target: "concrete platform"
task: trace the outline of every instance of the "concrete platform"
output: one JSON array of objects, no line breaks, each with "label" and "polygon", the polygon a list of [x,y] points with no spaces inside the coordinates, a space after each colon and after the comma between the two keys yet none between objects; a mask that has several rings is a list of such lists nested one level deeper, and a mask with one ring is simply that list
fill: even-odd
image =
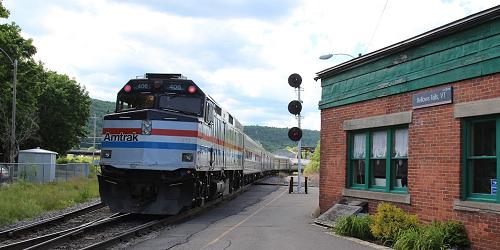
[{"label": "concrete platform", "polygon": [[343,238],[330,235],[329,230],[315,225],[311,214],[318,205],[318,188],[311,187],[308,194],[288,194],[288,188],[282,186],[260,185],[254,185],[247,191],[233,200],[219,206],[183,223],[161,231],[157,237],[135,245],[132,249],[266,249],[278,249],[282,250],[299,249],[373,249],[368,246]]}]

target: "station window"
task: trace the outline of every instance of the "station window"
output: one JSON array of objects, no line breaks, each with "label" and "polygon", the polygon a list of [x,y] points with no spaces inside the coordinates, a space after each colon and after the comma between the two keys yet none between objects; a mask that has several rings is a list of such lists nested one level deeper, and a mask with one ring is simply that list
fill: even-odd
[{"label": "station window", "polygon": [[464,192],[467,199],[472,200],[492,202],[500,203],[500,194],[497,193],[497,183],[500,173],[500,163],[499,159],[500,151],[500,116],[489,117],[470,119],[465,121],[464,132],[463,162],[464,162],[463,174],[464,178],[463,182]]},{"label": "station window", "polygon": [[349,157],[348,186],[357,189],[368,189],[377,191],[398,192],[407,192],[408,180],[408,128],[404,127],[396,127],[392,128],[380,129],[372,130],[356,131],[350,134],[349,142]]}]

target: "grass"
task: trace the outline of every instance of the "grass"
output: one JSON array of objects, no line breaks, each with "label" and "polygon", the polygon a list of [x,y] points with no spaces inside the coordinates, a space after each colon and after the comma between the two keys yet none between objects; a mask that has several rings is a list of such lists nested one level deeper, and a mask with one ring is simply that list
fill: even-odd
[{"label": "grass", "polygon": [[367,215],[360,216],[354,215],[344,216],[338,219],[334,228],[334,232],[340,235],[355,237],[364,240],[373,240],[374,238],[370,230],[370,225],[372,224],[372,220],[371,216]]},{"label": "grass", "polygon": [[97,178],[75,178],[67,182],[58,182],[43,184],[36,184],[22,181],[6,186],[0,187],[0,227],[13,223],[17,221],[35,217],[45,212],[53,210],[62,209],[78,203],[84,202],[92,198],[99,196]]}]

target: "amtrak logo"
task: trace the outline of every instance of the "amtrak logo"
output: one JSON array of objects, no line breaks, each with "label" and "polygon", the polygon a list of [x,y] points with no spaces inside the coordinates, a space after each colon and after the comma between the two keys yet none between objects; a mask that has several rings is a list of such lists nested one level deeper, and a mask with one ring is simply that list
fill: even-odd
[{"label": "amtrak logo", "polygon": [[124,133],[116,134],[111,134],[108,132],[107,132],[104,137],[104,141],[112,142],[116,141],[120,142],[124,141],[131,142],[137,142],[138,140],[138,136],[136,133],[130,134],[122,134]]}]

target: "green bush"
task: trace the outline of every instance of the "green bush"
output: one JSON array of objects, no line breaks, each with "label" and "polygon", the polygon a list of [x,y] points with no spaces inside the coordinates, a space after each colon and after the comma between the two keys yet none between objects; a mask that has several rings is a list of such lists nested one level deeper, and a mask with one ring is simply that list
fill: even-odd
[{"label": "green bush", "polygon": [[441,222],[436,221],[428,225],[421,226],[418,220],[417,216],[409,214],[391,204],[385,203],[379,203],[376,214],[372,216],[356,216],[354,215],[342,217],[338,219],[334,228],[334,232],[340,235],[354,237],[365,240],[371,240],[375,239],[379,240],[384,244],[389,245],[398,250],[407,250],[414,249],[421,250],[446,249],[455,247],[462,248],[466,248],[470,246],[465,227],[462,222],[452,221]]},{"label": "green bush", "polygon": [[400,233],[395,242],[393,246],[395,250],[410,250],[414,249],[419,250],[440,250],[448,248],[445,243],[445,233],[443,229],[434,225],[429,225],[419,228],[414,228],[406,230]]},{"label": "green bush", "polygon": [[407,213],[393,205],[388,203],[380,203],[377,208],[377,212],[373,217],[373,222],[370,227],[373,235],[376,238],[380,240],[385,244],[390,244],[394,243],[398,235],[404,230],[418,227],[419,223],[418,219],[416,215],[411,215]]},{"label": "green bush", "polygon": [[334,232],[340,235],[354,237],[365,240],[372,240],[373,236],[370,230],[370,226],[372,222],[371,216],[368,215],[364,216],[349,215],[351,216],[344,216],[338,219],[334,228]]},{"label": "green bush", "polygon": [[311,160],[309,164],[304,168],[304,174],[312,174],[319,173],[320,169],[320,142],[318,142],[317,147],[316,145],[315,151],[310,160]]},{"label": "green bush", "polygon": [[320,168],[320,164],[319,162],[315,162],[311,161],[304,169],[304,174],[307,175],[312,174],[319,173]]},{"label": "green bush", "polygon": [[411,250],[416,249],[415,246],[417,245],[420,238],[421,232],[420,228],[411,228],[409,229],[404,231],[399,234],[393,246],[394,249],[399,250]]},{"label": "green bush", "polygon": [[437,226],[441,227],[445,234],[445,238],[444,240],[445,244],[449,247],[453,247],[466,248],[470,246],[470,242],[467,236],[467,235],[464,224],[463,223],[456,221],[447,221],[445,222],[436,222],[434,223],[438,225]]},{"label": "green bush", "polygon": [[416,229],[415,228],[403,231],[398,237],[393,247],[398,250],[421,249],[445,249],[453,247],[465,248],[469,246],[469,241],[466,234],[465,229],[462,223],[453,221],[448,221],[446,222],[433,222],[432,224]]},{"label": "green bush", "polygon": [[[68,156],[63,156],[58,158],[56,161],[57,164],[77,163],[92,163],[92,157],[90,156],[76,156],[66,155]],[[98,159],[98,156],[96,156],[95,159]]]}]

